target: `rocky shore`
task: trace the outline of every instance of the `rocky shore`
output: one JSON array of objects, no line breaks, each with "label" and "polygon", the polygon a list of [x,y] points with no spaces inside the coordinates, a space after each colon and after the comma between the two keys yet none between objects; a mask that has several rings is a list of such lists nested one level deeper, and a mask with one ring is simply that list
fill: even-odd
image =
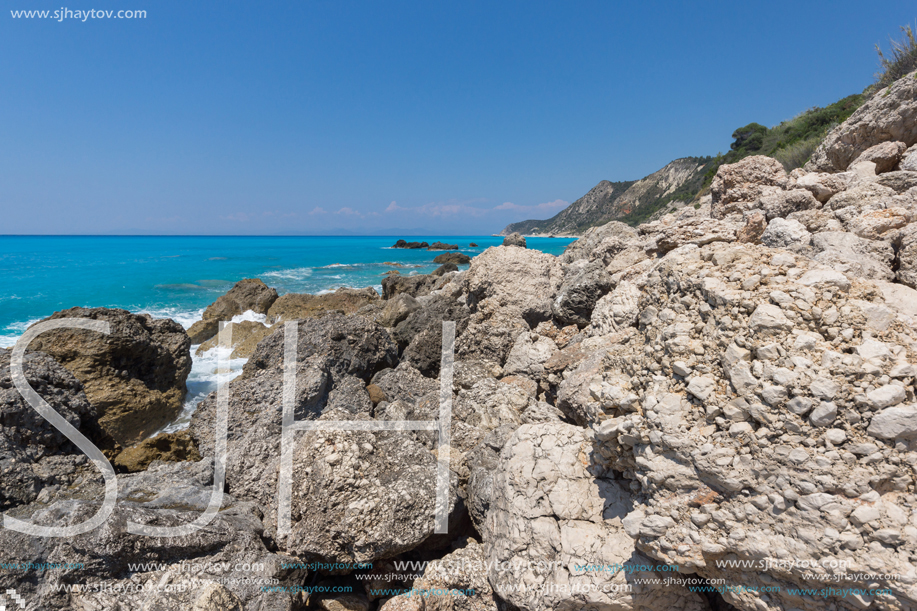
[{"label": "rocky shore", "polygon": [[[27,380],[66,420],[121,461],[117,509],[103,526],[73,537],[47,539],[0,528],[0,547],[16,562],[79,564],[68,571],[0,571],[0,589],[15,588],[34,609],[357,610],[559,610],[656,611],[917,609],[917,76],[914,72],[867,102],[825,140],[805,169],[786,172],[773,158],[753,157],[721,167],[703,204],[634,228],[614,221],[591,229],[557,258],[528,248],[518,234],[474,257],[464,272],[448,259],[436,275],[387,275],[381,297],[371,289],[282,296],[259,280],[244,280],[213,304],[187,333],[174,323],[114,310],[73,308],[53,316],[111,320],[109,337],[78,331],[42,335],[25,355]],[[105,482],[91,461],[28,406],[11,383],[9,350],[0,352],[0,504],[8,516],[46,525],[77,524],[99,511]],[[143,438],[174,414],[190,365],[190,346],[212,340],[219,321],[248,313],[253,322],[233,323],[233,351],[249,357],[241,376],[230,383],[222,509],[205,528],[181,536],[156,538],[131,533],[128,522],[174,527],[198,519],[210,501],[220,424],[216,392],[200,404],[182,440],[158,445]],[[289,533],[278,522],[287,322],[296,326],[295,421],[365,421],[367,430],[299,430],[294,434]],[[456,323],[449,449],[439,446],[436,430],[388,430],[385,423],[439,419],[442,321]],[[434,532],[437,463],[449,451],[448,534]],[[159,453],[150,461],[129,452],[139,441]],[[109,588],[67,590],[64,585],[101,583]]]}]

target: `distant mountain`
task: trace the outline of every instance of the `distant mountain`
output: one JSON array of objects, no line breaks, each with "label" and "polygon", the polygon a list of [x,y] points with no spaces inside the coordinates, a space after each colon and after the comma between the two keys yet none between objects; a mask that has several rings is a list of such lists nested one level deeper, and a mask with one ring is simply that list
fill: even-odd
[{"label": "distant mountain", "polygon": [[638,181],[611,182],[604,179],[585,195],[550,219],[544,220],[528,220],[510,224],[502,231],[501,236],[516,232],[526,235],[580,235],[591,227],[601,225],[613,220],[618,220],[635,225],[645,220],[668,205],[691,201],[703,187],[706,172],[715,161],[709,157],[687,157],[673,161],[658,171]]}]

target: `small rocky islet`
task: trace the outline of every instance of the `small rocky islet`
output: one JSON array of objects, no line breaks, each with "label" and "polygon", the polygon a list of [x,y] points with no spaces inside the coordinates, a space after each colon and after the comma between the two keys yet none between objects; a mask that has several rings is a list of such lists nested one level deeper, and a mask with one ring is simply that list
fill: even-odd
[{"label": "small rocky islet", "polygon": [[[33,563],[67,562],[83,568],[43,572],[0,572],[0,582],[42,609],[304,609],[375,609],[666,610],[917,609],[917,122],[917,73],[901,79],[832,131],[805,168],[787,173],[775,160],[757,155],[720,168],[703,203],[634,228],[617,221],[591,228],[558,258],[530,249],[518,234],[474,257],[462,272],[448,259],[435,274],[385,277],[381,291],[344,289],[325,295],[281,295],[259,280],[244,279],[217,300],[187,332],[174,322],[119,310],[76,308],[53,315],[109,321],[111,334],[59,329],[41,336],[25,354],[24,376],[52,407],[107,453],[119,470],[119,503],[104,526],[69,538],[37,538],[7,528],[0,531],[6,556]],[[29,406],[12,385],[9,350],[0,350],[0,506],[7,515],[46,525],[77,524],[98,511],[105,484],[92,462]],[[429,431],[297,431],[293,448],[292,532],[278,535],[278,484],[285,325],[297,320],[296,420],[435,420],[439,415],[442,320],[456,323],[447,535],[434,533],[437,436]],[[233,351],[248,360],[241,375],[230,383],[226,481],[221,510],[206,528],[181,537],[159,538],[131,534],[128,521],[169,527],[191,522],[205,510],[212,493],[216,394],[200,403],[187,430],[170,438],[147,437],[180,411],[193,345],[213,341],[218,323],[252,310],[266,323],[233,323]],[[672,577],[673,566],[682,580],[733,586],[718,593],[692,591],[683,581],[652,585],[637,580]],[[466,596],[391,595],[392,588],[474,591]],[[112,589],[66,592],[57,587],[102,576]],[[181,583],[193,577],[198,587],[140,593],[143,584]],[[307,570],[310,563],[372,563],[370,569]],[[400,561],[429,562],[417,571],[399,571]],[[327,587],[309,598],[301,590],[307,585]],[[833,589],[803,596],[796,589]],[[626,563],[638,570],[605,570]]]}]

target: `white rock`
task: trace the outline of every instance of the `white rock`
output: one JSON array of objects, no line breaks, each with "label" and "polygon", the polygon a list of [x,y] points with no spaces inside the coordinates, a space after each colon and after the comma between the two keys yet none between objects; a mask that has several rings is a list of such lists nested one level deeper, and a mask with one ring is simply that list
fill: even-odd
[{"label": "white rock", "polygon": [[897,384],[889,384],[876,389],[866,394],[874,409],[881,409],[902,403],[906,398],[906,393],[904,388]]},{"label": "white rock", "polygon": [[850,289],[850,282],[844,274],[833,270],[821,270],[815,269],[807,272],[797,281],[804,286],[831,286],[844,291]]},{"label": "white rock", "polygon": [[685,362],[679,361],[675,361],[672,365],[673,372],[677,375],[684,377],[688,377],[693,370],[684,363]]},{"label": "white rock", "polygon": [[714,392],[716,385],[715,380],[709,377],[701,376],[697,376],[692,378],[687,387],[688,392],[702,401],[705,401]]},{"label": "white rock", "polygon": [[830,429],[825,432],[825,438],[834,445],[839,445],[845,442],[847,437],[845,431],[836,428],[834,429]]},{"label": "white rock", "polygon": [[748,321],[749,327],[758,332],[763,333],[783,331],[787,331],[793,328],[793,324],[787,319],[782,310],[778,306],[770,304],[760,304],[755,310]]},{"label": "white rock", "polygon": [[835,397],[839,389],[837,384],[832,379],[820,377],[813,380],[810,386],[810,392],[815,396],[821,399],[830,400]]},{"label": "white rock", "polygon": [[895,439],[899,437],[907,438],[917,436],[917,403],[905,406],[898,406],[885,409],[873,417],[867,430],[868,435],[885,439]]},{"label": "white rock", "polygon": [[809,416],[809,421],[813,426],[822,427],[828,426],[833,423],[837,415],[837,406],[832,402],[822,402],[815,408]]},{"label": "white rock", "polygon": [[811,234],[799,221],[786,219],[778,217],[771,220],[765,230],[760,239],[761,243],[772,248],[784,248],[799,245],[804,246],[808,244],[811,239]]},{"label": "white rock", "polygon": [[869,505],[861,505],[850,514],[851,521],[858,525],[867,524],[876,520],[880,519],[880,512],[875,506]]},{"label": "white rock", "polygon": [[886,358],[891,356],[891,351],[885,343],[872,339],[867,339],[862,342],[862,344],[856,347],[857,354],[863,359],[868,360],[875,358]]}]

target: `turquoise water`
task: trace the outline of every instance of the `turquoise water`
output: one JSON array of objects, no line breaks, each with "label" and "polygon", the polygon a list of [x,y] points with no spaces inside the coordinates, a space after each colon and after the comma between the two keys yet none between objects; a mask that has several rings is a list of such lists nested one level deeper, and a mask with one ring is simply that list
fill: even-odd
[{"label": "turquoise water", "polygon": [[[398,237],[314,237],[80,236],[0,236],[0,347],[12,346],[28,325],[59,310],[75,306],[94,307],[116,307],[174,319],[187,327],[199,318],[204,308],[243,277],[257,277],[280,292],[317,293],[343,287],[373,286],[380,291],[383,274],[393,268],[382,263],[388,261],[417,266],[399,270],[403,273],[428,273],[438,266],[431,261],[440,251],[390,249]],[[408,241],[442,241],[460,246],[463,253],[474,256],[490,246],[501,244],[503,238],[488,236],[401,236]],[[559,255],[571,240],[558,238],[530,238],[528,247]],[[469,242],[480,245],[471,249]]]}]

